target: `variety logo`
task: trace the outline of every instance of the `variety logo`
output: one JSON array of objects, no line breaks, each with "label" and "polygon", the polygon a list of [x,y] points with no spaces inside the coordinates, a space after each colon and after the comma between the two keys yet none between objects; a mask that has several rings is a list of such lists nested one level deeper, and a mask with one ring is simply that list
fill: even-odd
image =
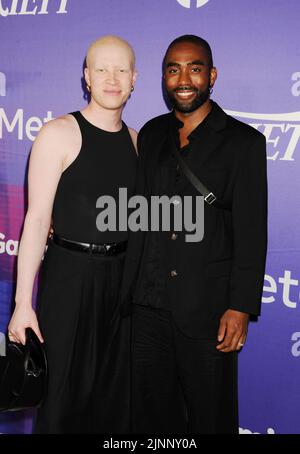
[{"label": "variety logo", "polygon": [[300,355],[300,332],[294,332],[291,337],[291,340],[294,342],[291,349],[291,352],[294,357],[299,357]]},{"label": "variety logo", "polygon": [[0,108],[0,139],[2,139],[4,135],[4,129],[9,133],[14,133],[16,130],[18,140],[23,140],[25,134],[29,140],[34,141],[37,134],[43,125],[45,123],[53,119],[52,112],[48,110],[46,117],[42,119],[36,116],[33,116],[28,118],[24,118],[24,109],[19,108],[13,116],[8,117],[4,109],[5,108]]},{"label": "variety logo", "polygon": [[292,85],[291,92],[294,97],[300,96],[300,72],[294,72],[292,75],[291,80],[296,82]]},{"label": "variety logo", "polygon": [[5,241],[5,236],[4,234],[0,232],[0,254],[4,254],[6,253],[11,256],[17,256],[18,253],[19,241],[14,240],[10,239]]},{"label": "variety logo", "polygon": [[[262,299],[262,303],[274,303],[276,298],[272,295],[277,295],[280,291],[280,298],[285,306],[292,309],[296,309],[299,302],[299,279],[292,279],[291,271],[285,269],[284,275],[278,278],[278,283],[282,285],[281,289],[279,289],[276,280],[272,276],[265,274],[265,281],[263,289],[264,293]],[[266,297],[267,293],[272,294]]]},{"label": "variety logo", "polygon": [[300,135],[300,111],[288,113],[270,114],[251,113],[226,110],[228,114],[243,120],[248,119],[247,123],[264,134],[268,145],[268,155],[267,157],[269,160],[294,161],[294,154],[298,144]]},{"label": "variety logo", "polygon": [[0,72],[0,96],[6,96],[6,77],[4,73],[2,72]]},{"label": "variety logo", "polygon": [[57,14],[65,14],[68,12],[67,9],[68,0],[0,0],[0,17],[3,17],[19,15],[44,15],[49,13],[49,7],[56,8],[52,10]]},{"label": "variety logo", "polygon": [[186,8],[190,8],[194,6],[197,8],[204,6],[210,0],[177,0],[178,3],[182,6]]}]

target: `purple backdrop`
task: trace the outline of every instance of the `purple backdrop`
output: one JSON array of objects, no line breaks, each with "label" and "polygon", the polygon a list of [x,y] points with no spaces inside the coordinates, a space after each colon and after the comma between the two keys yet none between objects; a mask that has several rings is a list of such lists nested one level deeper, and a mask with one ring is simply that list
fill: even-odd
[{"label": "purple backdrop", "polygon": [[[124,118],[129,125],[138,129],[151,117],[167,111],[161,93],[161,61],[165,50],[171,40],[184,33],[200,35],[210,42],[219,74],[213,97],[226,111],[257,128],[267,136],[268,146],[269,204],[269,249],[264,292],[262,316],[258,323],[251,323],[247,344],[240,356],[240,433],[300,433],[297,410],[300,406],[300,391],[298,383],[300,370],[299,279],[300,271],[299,194],[300,190],[299,165],[300,108],[299,27],[300,2],[296,0],[171,0],[57,0],[1,0],[0,5],[0,291],[0,331],[6,330],[14,287],[14,273],[18,242],[23,221],[25,197],[24,185],[28,157],[32,143],[42,123],[53,117],[82,108],[85,104],[81,87],[82,67],[87,47],[91,41],[104,34],[117,34],[131,42],[136,51],[139,76],[134,94],[126,107]],[[30,413],[0,414],[0,433],[30,433],[31,422]]]}]

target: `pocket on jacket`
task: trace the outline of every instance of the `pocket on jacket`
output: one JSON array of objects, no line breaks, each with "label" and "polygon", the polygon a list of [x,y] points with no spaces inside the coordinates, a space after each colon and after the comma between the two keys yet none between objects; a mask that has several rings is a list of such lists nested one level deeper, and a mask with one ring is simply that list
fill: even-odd
[{"label": "pocket on jacket", "polygon": [[228,173],[225,171],[217,169],[205,169],[207,170],[203,171],[203,175],[199,175],[200,180],[204,183],[208,190],[209,190],[219,197],[222,197],[226,188],[228,184]]},{"label": "pocket on jacket", "polygon": [[206,266],[206,277],[210,278],[226,276],[229,276],[231,272],[232,261],[231,259],[227,259],[227,260],[208,262]]}]

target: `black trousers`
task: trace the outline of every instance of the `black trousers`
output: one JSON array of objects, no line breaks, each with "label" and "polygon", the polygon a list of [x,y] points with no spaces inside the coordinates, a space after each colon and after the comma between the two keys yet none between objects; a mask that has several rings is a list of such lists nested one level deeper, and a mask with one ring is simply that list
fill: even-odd
[{"label": "black trousers", "polygon": [[109,433],[128,433],[130,429],[130,326],[131,320],[130,316],[120,319],[115,317],[124,263],[125,252],[112,256],[90,255],[83,252],[72,251],[50,242],[42,266],[37,309],[39,324],[45,340],[45,347],[48,360],[49,375],[46,399],[37,412],[33,430],[35,434],[68,434],[86,433],[90,434]]},{"label": "black trousers", "polygon": [[198,339],[190,338],[181,332],[174,322],[172,312],[140,305],[133,305],[132,317],[132,428],[134,433],[186,433],[209,434],[238,434],[237,375],[237,352],[223,353],[216,350],[217,339]]}]

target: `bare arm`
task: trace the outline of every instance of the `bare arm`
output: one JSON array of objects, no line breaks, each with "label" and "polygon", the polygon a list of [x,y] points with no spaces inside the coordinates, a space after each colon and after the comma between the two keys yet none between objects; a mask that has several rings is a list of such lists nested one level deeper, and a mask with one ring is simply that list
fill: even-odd
[{"label": "bare arm", "polygon": [[29,203],[19,248],[17,272],[17,286],[15,300],[16,306],[8,328],[12,340],[25,344],[25,328],[30,326],[42,341],[43,339],[38,326],[36,315],[32,307],[32,296],[34,281],[44,253],[50,225],[54,197],[63,168],[66,137],[65,129],[69,121],[62,118],[48,123],[41,130],[33,146],[30,158],[28,179],[29,187]]}]

